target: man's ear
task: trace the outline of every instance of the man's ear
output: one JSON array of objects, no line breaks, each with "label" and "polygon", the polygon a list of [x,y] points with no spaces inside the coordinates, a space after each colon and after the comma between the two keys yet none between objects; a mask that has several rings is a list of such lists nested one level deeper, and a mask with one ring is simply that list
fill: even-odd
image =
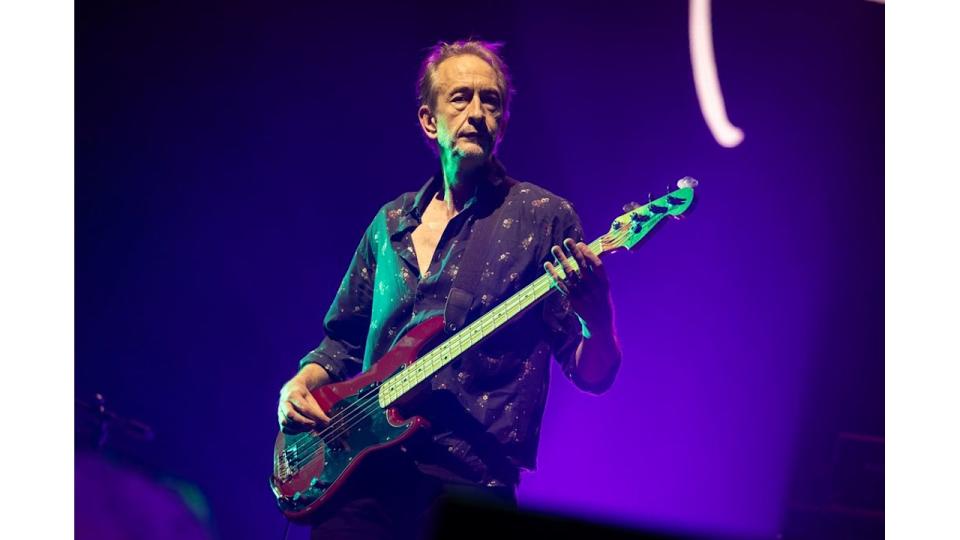
[{"label": "man's ear", "polygon": [[422,129],[424,133],[430,140],[437,140],[437,128],[436,119],[431,110],[427,106],[423,105],[418,109],[418,118]]}]

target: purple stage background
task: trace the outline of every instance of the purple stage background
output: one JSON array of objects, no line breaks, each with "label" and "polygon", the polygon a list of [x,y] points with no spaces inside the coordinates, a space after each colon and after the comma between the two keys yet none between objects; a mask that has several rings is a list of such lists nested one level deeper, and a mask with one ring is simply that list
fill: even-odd
[{"label": "purple stage background", "polygon": [[414,77],[422,52],[429,44],[471,35],[503,42],[518,91],[501,156],[513,176],[538,183],[574,202],[590,237],[603,233],[624,202],[660,195],[684,174],[701,179],[697,206],[686,221],[666,221],[640,251],[607,258],[625,361],[614,388],[599,398],[580,393],[555,370],[543,430],[538,471],[522,478],[521,504],[625,525],[773,538],[794,506],[815,503],[822,492],[838,432],[883,436],[884,7],[871,2],[721,2],[713,6],[714,46],[729,117],[747,137],[733,150],[718,147],[701,119],[690,69],[685,1],[591,2],[572,9],[536,2],[453,5],[426,1],[408,4],[317,6],[310,2],[78,6],[76,53],[76,393],[81,400],[101,391],[111,408],[154,426],[158,438],[132,453],[149,471],[195,485],[204,496],[208,522],[218,538],[281,538],[284,521],[274,507],[268,484],[278,390],[305,352],[320,342],[323,316],[364,228],[379,207],[400,192],[417,189],[435,166],[415,123]]}]

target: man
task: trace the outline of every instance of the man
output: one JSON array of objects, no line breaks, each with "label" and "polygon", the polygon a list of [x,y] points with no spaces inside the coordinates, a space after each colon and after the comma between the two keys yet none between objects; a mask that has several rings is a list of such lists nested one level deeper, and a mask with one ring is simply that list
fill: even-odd
[{"label": "man", "polygon": [[[384,206],[367,229],[324,322],[325,338],[319,347],[302,358],[300,372],[282,387],[278,412],[281,428],[289,432],[320,428],[329,420],[309,392],[319,386],[349,378],[378,360],[408,330],[431,316],[440,315],[463,262],[476,256],[483,269],[475,288],[470,320],[493,307],[547,270],[560,291],[436,374],[419,412],[432,421],[431,439],[400,454],[363,482],[356,479],[331,516],[313,525],[314,538],[360,537],[369,538],[415,536],[426,523],[431,507],[444,492],[465,491],[514,505],[520,468],[533,469],[552,353],[577,387],[598,394],[610,387],[620,364],[607,278],[599,258],[583,243],[580,222],[570,204],[541,187],[507,177],[495,154],[508,122],[511,89],[508,71],[498,53],[499,46],[475,40],[435,46],[424,62],[419,79],[419,120],[422,131],[439,156],[441,170],[416,193],[406,193]],[[470,239],[479,222],[494,219],[489,246],[470,245]],[[553,264],[554,259],[563,267],[563,274]]]}]

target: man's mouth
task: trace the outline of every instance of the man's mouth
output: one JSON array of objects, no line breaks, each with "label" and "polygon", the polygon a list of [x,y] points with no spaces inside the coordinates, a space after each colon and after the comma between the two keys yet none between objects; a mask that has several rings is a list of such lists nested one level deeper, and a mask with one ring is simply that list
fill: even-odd
[{"label": "man's mouth", "polygon": [[460,135],[460,139],[473,144],[482,146],[486,144],[486,138],[479,133],[466,133]]}]

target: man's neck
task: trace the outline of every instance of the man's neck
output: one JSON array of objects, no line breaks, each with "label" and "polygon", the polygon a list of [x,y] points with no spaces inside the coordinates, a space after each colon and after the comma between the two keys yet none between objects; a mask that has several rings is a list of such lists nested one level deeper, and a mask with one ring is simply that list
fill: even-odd
[{"label": "man's neck", "polygon": [[463,210],[469,201],[476,195],[481,183],[490,181],[489,177],[491,169],[490,163],[486,162],[479,164],[469,164],[464,160],[456,156],[441,155],[441,164],[444,181],[443,186],[442,201],[446,209],[447,217],[451,218]]}]

